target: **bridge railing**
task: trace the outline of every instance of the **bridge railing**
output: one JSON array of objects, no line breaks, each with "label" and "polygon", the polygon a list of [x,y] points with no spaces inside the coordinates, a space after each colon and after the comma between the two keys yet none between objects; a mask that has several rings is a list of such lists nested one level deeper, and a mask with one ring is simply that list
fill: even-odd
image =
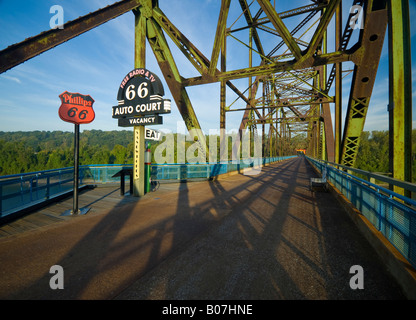
[{"label": "bridge railing", "polygon": [[[416,268],[416,201],[396,193],[388,189],[353,175],[337,168],[338,165],[328,162],[307,157],[308,160],[321,172],[325,167],[327,171],[327,178],[334,186],[340,192],[368,219],[377,230],[381,232],[388,241],[401,252],[404,257]],[[416,191],[416,185],[411,183],[399,182],[400,186],[412,192]],[[382,181],[395,185],[397,180],[386,177]],[[348,167],[348,170],[370,175],[371,173]]]},{"label": "bridge railing", "polygon": [[222,174],[238,171],[258,166],[285,160],[294,157],[292,156],[286,156],[284,157],[275,157],[254,159],[251,161],[231,161],[220,163],[192,164],[152,164],[151,171],[151,177],[155,180],[168,180],[173,181],[199,179],[210,179]]},{"label": "bridge railing", "polygon": [[[53,199],[73,190],[73,167],[64,168],[5,176],[0,177],[0,218],[4,217],[19,210]],[[94,179],[90,172],[88,166],[81,166],[79,172],[80,184],[78,185],[82,186]]]},{"label": "bridge railing", "polygon": [[[4,176],[0,176],[0,222],[3,218],[42,203],[49,201],[73,191],[73,167]],[[220,174],[284,160],[291,157],[275,157],[273,158],[262,158],[251,161],[241,161],[237,163],[230,162],[226,163],[198,164],[151,164],[152,179],[156,180],[173,181],[178,181],[200,179],[210,179]],[[109,164],[107,165],[86,165],[80,166],[79,177],[80,177],[79,186],[107,184],[112,183],[120,183],[120,177],[112,177],[119,171],[126,168],[132,168],[132,165]]]}]

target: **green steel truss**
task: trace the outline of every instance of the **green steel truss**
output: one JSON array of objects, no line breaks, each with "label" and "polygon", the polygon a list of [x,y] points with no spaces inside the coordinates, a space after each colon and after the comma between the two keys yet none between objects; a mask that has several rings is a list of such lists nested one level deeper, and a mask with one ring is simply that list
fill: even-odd
[{"label": "green steel truss", "polygon": [[[126,12],[133,11],[136,16],[136,34],[143,35],[136,38],[136,54],[145,55],[143,39],[147,39],[159,65],[171,93],[188,129],[200,129],[200,124],[187,92],[187,87],[219,82],[221,94],[217,101],[220,108],[220,128],[227,129],[227,112],[242,112],[240,131],[249,130],[254,134],[263,133],[263,151],[269,156],[293,153],[289,143],[291,138],[302,134],[308,155],[354,167],[371,98],[386,33],[389,39],[390,75],[390,160],[393,176],[409,182],[411,178],[411,83],[409,9],[408,0],[311,0],[309,4],[300,7],[292,0],[292,9],[280,10],[282,1],[260,0],[222,0],[217,24],[212,26],[212,31],[215,36],[212,49],[208,56],[204,55],[182,31],[174,25],[161,8],[169,13],[169,1],[145,0],[124,0],[67,23],[64,29],[50,30],[0,51],[0,73],[5,71],[43,52]],[[175,58],[168,44],[168,37],[195,68],[197,76],[185,78],[180,74]],[[238,69],[230,69],[228,64],[234,57],[227,52],[229,47],[238,44],[248,55],[246,66]],[[344,81],[351,81],[346,117],[342,120],[342,88]],[[232,81],[248,78],[248,88],[240,89]],[[238,10],[242,13],[235,19],[229,16],[231,10]],[[202,133],[198,138],[201,144],[207,144]],[[235,97],[234,102],[227,106],[227,97]],[[333,125],[330,106],[335,110]],[[344,71],[345,65],[354,65]],[[352,79],[347,75],[352,72]]]}]

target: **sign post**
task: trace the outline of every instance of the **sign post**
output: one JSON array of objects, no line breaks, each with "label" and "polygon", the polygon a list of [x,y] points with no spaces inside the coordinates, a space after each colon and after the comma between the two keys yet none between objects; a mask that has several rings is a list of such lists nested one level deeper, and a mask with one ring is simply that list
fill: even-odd
[{"label": "sign post", "polygon": [[95,101],[88,95],[82,95],[78,93],[71,93],[66,91],[59,96],[62,103],[59,109],[59,115],[62,120],[67,122],[74,123],[74,170],[73,193],[73,210],[67,210],[62,214],[63,216],[72,215],[84,215],[91,209],[86,207],[79,209],[78,204],[79,173],[79,139],[80,123],[89,123],[93,121],[95,117],[95,114],[92,106]]},{"label": "sign post", "polygon": [[[163,119],[160,114],[171,113],[171,101],[168,99],[163,99],[164,91],[162,83],[157,75],[146,69],[142,68],[136,68],[127,74],[123,79],[119,87],[117,97],[118,105],[112,107],[112,117],[118,120],[118,125],[122,127],[134,127],[135,141],[135,147],[142,153],[145,147],[144,143],[145,125],[152,125],[163,124]],[[146,173],[141,170],[145,160],[139,156],[135,161],[133,174],[134,178],[134,196],[143,196],[148,188],[146,184]],[[155,140],[156,132],[149,132]]]},{"label": "sign post", "polygon": [[146,193],[150,191],[150,182],[151,164],[151,160],[152,156],[150,148],[150,142],[145,143],[147,144],[145,152],[144,160],[145,164],[145,191]]},{"label": "sign post", "polygon": [[79,124],[75,124],[74,133],[74,177],[73,188],[74,192],[73,197],[73,210],[68,212],[67,214],[84,214],[90,209],[87,209],[83,208],[82,212],[79,212],[78,205],[78,198],[79,176]]}]

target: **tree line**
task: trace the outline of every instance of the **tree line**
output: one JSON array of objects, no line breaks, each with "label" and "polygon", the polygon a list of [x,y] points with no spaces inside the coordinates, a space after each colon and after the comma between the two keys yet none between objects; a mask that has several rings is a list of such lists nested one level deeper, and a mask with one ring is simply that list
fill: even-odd
[{"label": "tree line", "polygon": [[[74,134],[71,132],[55,131],[33,131],[29,132],[0,132],[0,175],[6,175],[69,167],[73,166],[74,162]],[[110,131],[92,130],[90,131],[84,131],[80,134],[79,151],[80,165],[95,164],[121,164],[133,162],[133,133],[130,131]]]},{"label": "tree line", "polygon": [[[74,136],[73,132],[53,131],[33,131],[29,132],[0,132],[0,176],[60,168],[73,166],[74,160],[73,150]],[[117,131],[85,130],[80,135],[80,148],[79,153],[80,165],[97,164],[132,164],[134,151],[133,132],[126,130]],[[356,163],[357,168],[373,172],[387,173],[389,169],[388,138],[388,131],[374,131],[370,132],[364,131],[362,135]],[[290,149],[303,148],[306,144],[303,137],[294,137],[291,142]],[[416,155],[416,130],[413,130],[413,154]],[[151,150],[153,154],[160,142],[151,142]],[[413,165],[413,181],[416,182],[416,166]],[[189,147],[194,142],[185,140],[185,148]],[[228,152],[232,150],[231,142],[229,142]],[[175,142],[178,135],[175,134]],[[176,160],[176,148],[175,155]]]},{"label": "tree line", "polygon": [[[389,173],[389,131],[376,131],[368,132],[364,131],[362,135],[356,162],[355,164],[356,168],[372,172],[383,173]],[[412,129],[412,182],[416,184],[416,129]]]}]

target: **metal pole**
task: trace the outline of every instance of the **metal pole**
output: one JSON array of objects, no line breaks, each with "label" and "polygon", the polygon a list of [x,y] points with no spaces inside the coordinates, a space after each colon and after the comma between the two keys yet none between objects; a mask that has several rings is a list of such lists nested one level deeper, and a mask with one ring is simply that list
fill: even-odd
[{"label": "metal pole", "polygon": [[[389,37],[389,109],[390,169],[393,174],[393,178],[405,181],[411,181],[412,171],[412,164],[411,153],[412,145],[411,141],[412,137],[412,81],[411,54],[409,4],[409,0],[392,0],[388,2],[389,4],[389,19],[388,23]],[[394,187],[394,191],[400,194],[410,197],[410,193]]]},{"label": "metal pole", "polygon": [[[228,163],[229,158],[228,153],[228,141],[226,133],[226,81],[221,81],[220,86],[220,154],[219,158],[219,162],[224,162]],[[221,71],[224,72],[226,71],[226,45],[227,35],[224,29],[224,34],[221,49]]]},{"label": "metal pole", "polygon": [[[145,169],[144,162],[145,140],[145,130],[144,126],[134,126],[134,160],[133,183],[133,193],[136,197],[145,195]],[[146,52],[146,18],[140,11],[134,10],[135,18],[135,43],[134,62],[135,68],[145,68]]]},{"label": "metal pole", "polygon": [[78,202],[79,175],[79,130],[80,132],[79,124],[75,124],[74,127],[74,170],[73,193],[73,210],[67,210],[61,215],[64,216],[74,215],[72,216],[82,215],[86,214],[91,208],[86,207],[79,209]]},{"label": "metal pole", "polygon": [[[335,66],[336,70],[335,81],[335,157],[334,162],[340,164],[340,152],[342,136],[342,129],[341,125],[342,121],[342,63],[336,63]],[[342,3],[340,3],[337,8],[336,13],[336,36],[335,34],[336,49],[341,50],[342,28]]]},{"label": "metal pole", "polygon": [[150,190],[150,182],[151,164],[151,159],[152,157],[150,149],[150,142],[147,142],[147,143],[144,160],[145,164],[145,193],[148,193]]},{"label": "metal pole", "polygon": [[73,209],[72,213],[74,214],[78,214],[78,196],[79,174],[79,124],[75,124],[74,133],[74,167],[73,198]]}]

